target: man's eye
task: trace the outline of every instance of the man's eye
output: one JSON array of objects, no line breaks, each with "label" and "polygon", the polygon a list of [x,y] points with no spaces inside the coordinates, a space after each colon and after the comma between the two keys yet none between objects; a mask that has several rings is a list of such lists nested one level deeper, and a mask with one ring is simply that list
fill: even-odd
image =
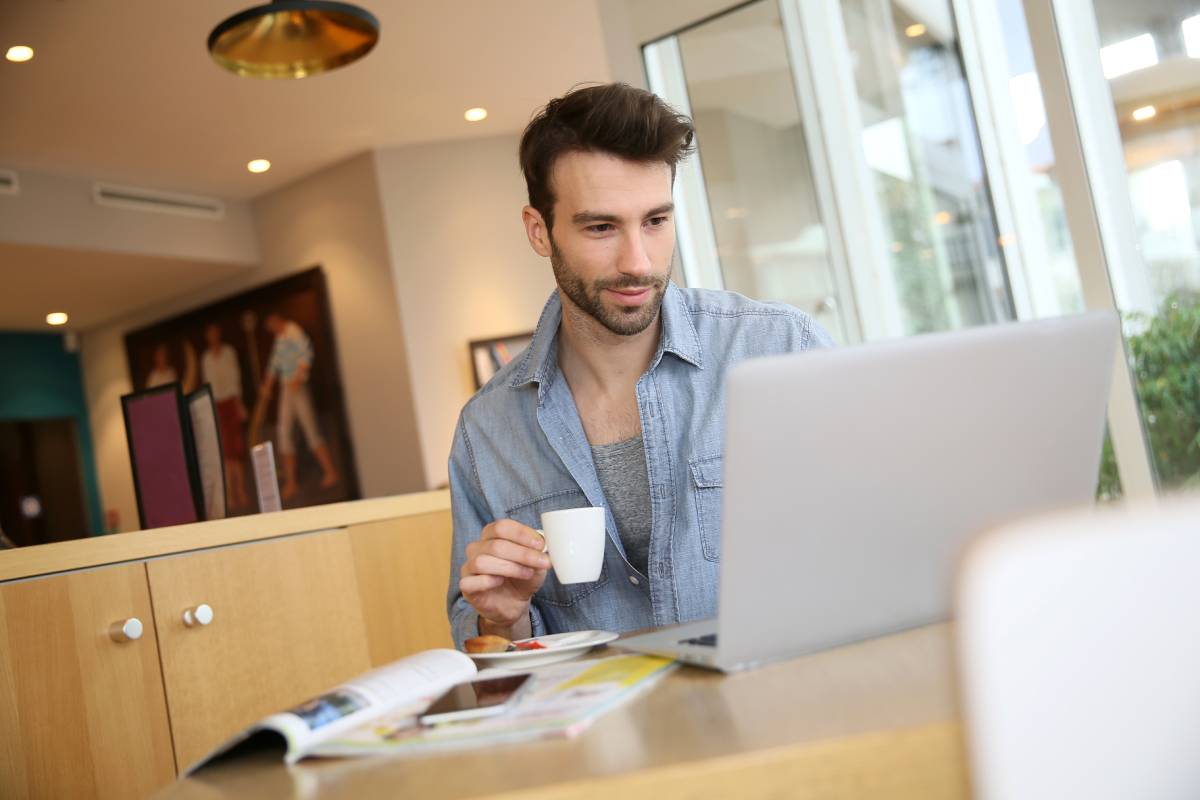
[{"label": "man's eye", "polygon": [[666,216],[658,216],[650,219],[648,221],[649,224],[656,227],[664,225],[670,218]]},{"label": "man's eye", "polygon": [[604,233],[613,229],[612,225],[608,223],[602,223],[600,224],[592,225],[587,227],[587,230],[594,233]]}]

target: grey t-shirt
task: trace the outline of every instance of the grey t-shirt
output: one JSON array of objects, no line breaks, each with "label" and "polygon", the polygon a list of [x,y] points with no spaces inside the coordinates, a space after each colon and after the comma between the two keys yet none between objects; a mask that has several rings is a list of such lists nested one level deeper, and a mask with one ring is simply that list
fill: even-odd
[{"label": "grey t-shirt", "polygon": [[630,564],[644,574],[648,574],[648,558],[652,520],[648,475],[642,435],[612,444],[591,447],[599,482],[615,519],[620,537]]}]

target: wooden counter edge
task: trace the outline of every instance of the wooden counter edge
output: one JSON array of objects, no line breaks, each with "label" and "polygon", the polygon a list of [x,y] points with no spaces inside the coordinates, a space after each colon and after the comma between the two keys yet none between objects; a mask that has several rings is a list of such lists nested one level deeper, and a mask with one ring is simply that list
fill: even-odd
[{"label": "wooden counter edge", "polygon": [[328,529],[392,518],[405,517],[448,510],[450,506],[449,491],[436,491],[344,502],[226,519],[66,541],[0,551],[0,582],[46,575],[228,545]]},{"label": "wooden counter edge", "polygon": [[854,798],[858,800],[965,800],[971,796],[960,723],[944,721],[921,726],[769,748],[631,772],[485,795],[486,800],[573,800],[619,797],[623,800],[728,797]]}]

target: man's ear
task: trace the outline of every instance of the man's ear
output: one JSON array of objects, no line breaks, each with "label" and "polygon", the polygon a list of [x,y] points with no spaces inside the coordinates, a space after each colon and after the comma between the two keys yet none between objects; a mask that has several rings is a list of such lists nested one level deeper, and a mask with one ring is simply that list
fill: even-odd
[{"label": "man's ear", "polygon": [[532,249],[540,256],[549,257],[552,252],[549,229],[539,211],[531,206],[527,205],[522,210],[522,220]]}]

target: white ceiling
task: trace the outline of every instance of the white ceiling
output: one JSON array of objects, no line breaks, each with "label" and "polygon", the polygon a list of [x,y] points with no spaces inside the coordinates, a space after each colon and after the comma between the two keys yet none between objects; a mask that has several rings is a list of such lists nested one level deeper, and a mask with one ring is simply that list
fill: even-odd
[{"label": "white ceiling", "polygon": [[[208,32],[225,17],[266,0],[0,0],[0,52],[17,43],[34,47],[35,59],[22,65],[0,60],[0,167],[240,200],[256,197],[365,150],[421,142],[491,136],[521,131],[536,108],[580,82],[607,80],[610,74],[595,0],[356,0],[381,20],[381,41],[365,59],[336,71],[300,80],[272,81],[236,77],[215,65],[205,49]],[[73,330],[84,330],[217,282],[242,268],[227,264],[0,243],[0,330],[45,329],[46,311],[68,309]],[[482,123],[466,123],[462,112],[475,105],[487,108],[490,116]],[[272,161],[270,172],[250,175],[245,162],[261,156]]]},{"label": "white ceiling", "polygon": [[[521,130],[535,108],[579,82],[608,79],[609,71],[595,0],[357,0],[381,20],[381,41],[364,60],[328,74],[287,81],[239,78],[215,66],[206,50],[206,36],[219,21],[263,0],[0,0],[0,50],[21,43],[35,48],[35,59],[22,65],[0,60],[0,167],[21,168],[229,198],[251,198],[366,149],[428,141],[480,137]],[[246,172],[247,160],[268,157],[274,167],[262,176]],[[477,105],[491,112],[483,123],[466,123],[462,112]]]}]

